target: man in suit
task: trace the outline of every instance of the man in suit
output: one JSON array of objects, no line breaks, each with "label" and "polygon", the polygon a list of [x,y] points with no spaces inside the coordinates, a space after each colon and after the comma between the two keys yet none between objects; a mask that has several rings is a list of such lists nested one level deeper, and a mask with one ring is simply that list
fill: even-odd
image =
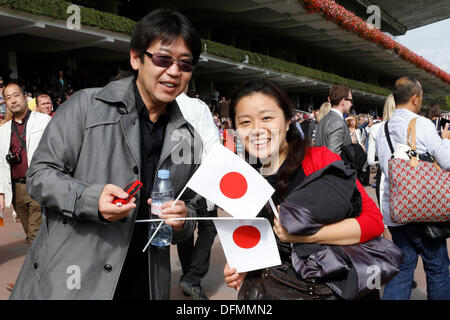
[{"label": "man in suit", "polygon": [[329,99],[332,107],[330,112],[319,122],[315,135],[315,146],[325,146],[333,152],[340,154],[342,150],[342,147],[352,143],[349,130],[344,120],[344,116],[349,114],[353,103],[351,89],[347,87],[339,85],[333,85],[330,90]]}]

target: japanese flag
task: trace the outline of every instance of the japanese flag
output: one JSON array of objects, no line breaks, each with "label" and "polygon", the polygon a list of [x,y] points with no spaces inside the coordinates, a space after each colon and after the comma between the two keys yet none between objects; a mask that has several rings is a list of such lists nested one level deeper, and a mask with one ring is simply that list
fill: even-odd
[{"label": "japanese flag", "polygon": [[256,217],[259,212],[267,202],[275,191],[272,187],[260,174],[241,158],[217,142],[187,184],[188,187],[220,207],[235,217],[244,218],[251,218]]},{"label": "japanese flag", "polygon": [[227,261],[230,268],[236,268],[237,272],[245,272],[273,266],[280,265],[281,261],[272,228],[268,220],[264,218],[256,218],[252,219],[240,219],[218,220],[213,220],[215,224]]}]

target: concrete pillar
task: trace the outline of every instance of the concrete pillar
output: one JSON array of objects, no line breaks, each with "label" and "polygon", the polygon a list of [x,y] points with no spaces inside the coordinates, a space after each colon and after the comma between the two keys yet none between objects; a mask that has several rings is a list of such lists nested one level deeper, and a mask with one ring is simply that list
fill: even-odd
[{"label": "concrete pillar", "polygon": [[118,8],[118,1],[116,0],[111,0],[109,1],[105,1],[104,4],[104,11],[109,12],[110,12],[117,15],[119,13]]},{"label": "concrete pillar", "polygon": [[19,76],[18,74],[17,59],[16,51],[8,51],[8,62],[7,67],[11,70],[10,79],[13,80],[18,80]]}]

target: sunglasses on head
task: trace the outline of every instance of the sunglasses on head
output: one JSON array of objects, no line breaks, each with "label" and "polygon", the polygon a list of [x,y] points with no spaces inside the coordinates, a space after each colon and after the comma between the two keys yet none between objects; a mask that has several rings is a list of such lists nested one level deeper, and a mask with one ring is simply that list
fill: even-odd
[{"label": "sunglasses on head", "polygon": [[177,63],[180,70],[186,72],[192,72],[195,66],[193,62],[193,59],[183,59],[177,60],[173,58],[170,56],[164,54],[158,53],[153,54],[146,51],[143,52],[147,55],[147,56],[151,58],[153,64],[159,67],[167,68],[169,67],[175,62]]}]

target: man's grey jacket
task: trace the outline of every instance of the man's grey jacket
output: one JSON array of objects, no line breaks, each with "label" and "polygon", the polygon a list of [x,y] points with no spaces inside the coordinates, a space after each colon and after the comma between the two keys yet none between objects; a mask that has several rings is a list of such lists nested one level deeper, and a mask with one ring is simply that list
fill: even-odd
[{"label": "man's grey jacket", "polygon": [[315,146],[326,146],[330,150],[335,153],[340,154],[343,146],[348,145],[352,143],[348,127],[343,119],[334,111],[330,110],[330,111],[319,123],[316,129],[315,136]]},{"label": "man's grey jacket", "polygon": [[[43,205],[43,222],[38,235],[29,251],[10,299],[112,299],[129,245],[138,208],[132,211],[124,222],[105,223],[99,220],[98,203],[101,192],[107,183],[123,187],[132,181],[140,179],[141,168],[140,127],[135,101],[133,77],[112,82],[103,88],[85,89],[76,93],[59,109],[46,129],[27,173],[27,189],[32,198]],[[202,142],[197,132],[186,122],[175,102],[165,134],[164,142],[157,169],[169,169],[175,195],[179,194],[197,168],[202,152]],[[150,297],[154,299],[170,299],[170,247],[151,247],[147,253],[149,261]],[[195,216],[198,202],[201,198],[188,188],[182,198],[186,203],[189,216]],[[184,229],[174,233],[173,243],[189,238],[195,228],[194,221],[186,221]]]}]

